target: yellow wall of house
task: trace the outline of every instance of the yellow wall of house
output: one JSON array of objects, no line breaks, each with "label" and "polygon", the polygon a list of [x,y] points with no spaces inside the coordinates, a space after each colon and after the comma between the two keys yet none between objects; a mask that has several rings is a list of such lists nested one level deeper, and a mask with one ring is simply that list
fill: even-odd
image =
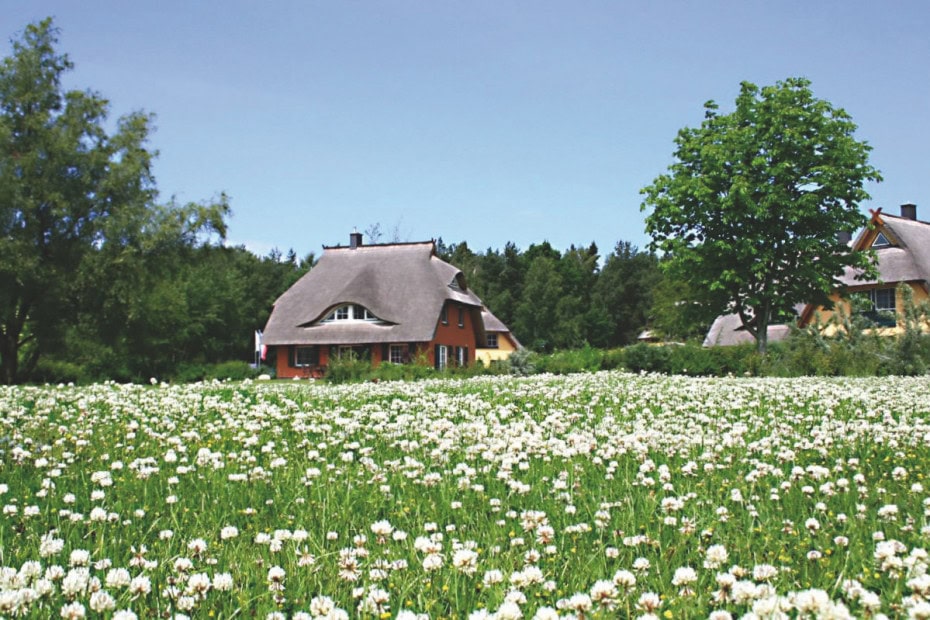
[{"label": "yellow wall of house", "polygon": [[516,348],[511,340],[504,333],[498,333],[498,348],[494,349],[484,348],[480,348],[476,349],[476,361],[480,361],[486,366],[490,366],[493,361],[500,361],[507,360]]},{"label": "yellow wall of house", "polygon": [[[835,305],[833,310],[826,310],[821,307],[814,312],[810,323],[815,323],[819,319],[820,323],[826,326],[823,333],[828,336],[836,333],[836,327],[829,323],[835,312],[841,308],[848,313],[850,303],[835,292],[831,294],[831,299]],[[911,283],[907,283],[913,293],[913,303],[919,303],[927,301],[930,297],[924,287]],[[904,304],[900,290],[895,290],[895,301],[896,311],[899,317],[903,311]],[[894,335],[902,331],[900,327],[880,327],[877,332],[883,335]],[[852,292],[858,293],[881,288],[888,288],[887,284],[854,289]]]}]

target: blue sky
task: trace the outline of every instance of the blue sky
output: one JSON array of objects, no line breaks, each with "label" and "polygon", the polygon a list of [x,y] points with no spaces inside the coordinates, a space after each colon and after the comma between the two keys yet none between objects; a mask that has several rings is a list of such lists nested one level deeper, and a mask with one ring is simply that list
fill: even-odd
[{"label": "blue sky", "polygon": [[795,75],[810,78],[814,94],[849,112],[859,127],[857,137],[873,145],[871,163],[882,171],[885,182],[868,187],[874,199],[862,207],[896,212],[901,202],[917,202],[919,218],[930,219],[930,5],[925,2],[785,1],[554,2],[547,0],[295,0],[290,2],[163,0],[157,2],[5,0],[0,33],[13,38],[27,23],[52,15],[61,31],[60,46],[76,65],[65,85],[96,90],[111,100],[113,118],[138,108],[158,115],[150,146],[160,152],[154,169],[162,197],[201,202],[225,191],[233,201],[228,240],[262,254],[275,247],[319,254],[321,246],[347,242],[349,232],[379,223],[389,237],[396,229],[403,240],[467,241],[473,249],[500,248],[509,240],[523,248],[546,239],[559,249],[595,241],[605,255],[619,239],[646,246],[640,190],[671,164],[677,130],[701,123],[704,102],[713,98],[728,112],[743,79],[763,86]]}]

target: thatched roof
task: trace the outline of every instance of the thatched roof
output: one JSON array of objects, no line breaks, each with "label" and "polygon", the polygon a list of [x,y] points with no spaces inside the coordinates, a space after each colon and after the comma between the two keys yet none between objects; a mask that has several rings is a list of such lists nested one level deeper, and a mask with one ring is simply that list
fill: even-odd
[{"label": "thatched roof", "polygon": [[[930,224],[919,220],[896,216],[879,212],[872,218],[878,230],[883,233],[893,245],[873,248],[876,254],[879,277],[874,280],[855,280],[856,272],[848,268],[840,280],[847,286],[857,286],[880,283],[891,285],[903,282],[930,281]],[[857,241],[857,246],[865,245],[862,243],[872,237],[866,229]]]},{"label": "thatched roof", "polygon": [[[727,346],[756,343],[756,339],[744,328],[738,314],[719,315],[713,322],[703,342],[703,347]],[[767,342],[775,342],[783,340],[788,336],[790,329],[788,325],[780,324],[768,325],[767,334]]]},{"label": "thatched roof", "polygon": [[[474,309],[473,316],[480,327],[481,300],[466,288],[462,271],[436,257],[434,242],[367,245],[355,247],[326,247],[318,263],[304,276],[277,299],[264,332],[264,342],[268,345],[307,344],[356,344],[402,342],[426,342],[432,340],[441,309],[446,301],[456,301]],[[334,307],[349,303],[363,306],[382,320],[377,323],[365,322],[320,322]]]},{"label": "thatched roof", "polygon": [[490,312],[486,307],[483,307],[481,314],[482,321],[486,332],[491,333],[506,334],[512,341],[516,348],[523,349],[522,345],[510,331],[508,327],[497,317]]}]

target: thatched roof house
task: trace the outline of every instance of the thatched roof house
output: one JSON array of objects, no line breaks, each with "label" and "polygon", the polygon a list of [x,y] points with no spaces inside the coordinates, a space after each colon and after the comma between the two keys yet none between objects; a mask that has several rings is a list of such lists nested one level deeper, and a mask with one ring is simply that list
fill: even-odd
[{"label": "thatched roof house", "polygon": [[[842,295],[858,293],[868,297],[872,304],[871,317],[879,326],[894,328],[903,305],[897,287],[902,284],[911,288],[915,301],[930,299],[930,223],[917,220],[915,204],[902,204],[899,216],[882,213],[881,209],[873,211],[870,225],[861,231],[855,240],[848,241],[854,251],[874,250],[877,260],[878,277],[870,280],[857,279],[859,272],[848,268],[838,280],[840,286],[831,296],[834,305],[849,310],[849,303]],[[714,321],[704,341],[704,346],[722,346],[754,342],[752,336],[745,331],[737,315],[723,315]],[[813,304],[802,304],[796,307],[799,317],[798,326],[805,327],[817,321],[827,322],[834,311]],[[769,342],[784,339],[790,331],[788,325],[770,325]]]},{"label": "thatched roof house", "polygon": [[[319,374],[332,356],[349,352],[369,358],[376,364],[386,361],[402,363],[417,359],[426,360],[440,368],[455,364],[466,365],[475,362],[475,350],[486,344],[485,315],[481,300],[469,289],[461,271],[437,257],[435,242],[362,245],[360,233],[352,233],[349,246],[326,247],[318,263],[304,276],[277,299],[263,334],[263,343],[271,348],[279,377]],[[504,326],[495,318],[490,322],[495,329]]]},{"label": "thatched roof house", "polygon": [[[904,305],[897,287],[904,285],[910,288],[915,301],[930,299],[930,223],[918,220],[916,214],[916,205],[907,203],[901,206],[900,215],[885,214],[881,209],[873,211],[870,226],[864,229],[851,244],[855,251],[874,250],[877,260],[878,278],[864,280],[857,279],[858,273],[848,268],[840,279],[848,293],[858,293],[868,297],[872,303],[871,318],[884,327],[896,327],[897,317]],[[801,312],[799,323],[803,327],[817,320],[826,321],[833,312],[809,303]],[[848,309],[847,302],[836,293],[833,297],[834,304]]]}]

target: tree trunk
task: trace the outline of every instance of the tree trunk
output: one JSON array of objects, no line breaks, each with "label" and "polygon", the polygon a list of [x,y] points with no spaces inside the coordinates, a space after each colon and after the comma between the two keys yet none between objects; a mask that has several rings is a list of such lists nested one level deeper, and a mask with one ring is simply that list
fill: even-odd
[{"label": "tree trunk", "polygon": [[758,331],[756,335],[759,354],[763,356],[767,354],[768,327],[770,316],[769,306],[765,305],[758,316],[758,321],[756,327]]},{"label": "tree trunk", "polygon": [[18,334],[4,334],[0,336],[0,382],[6,385],[11,385],[15,383],[17,377],[18,355],[18,349],[17,344]]}]

